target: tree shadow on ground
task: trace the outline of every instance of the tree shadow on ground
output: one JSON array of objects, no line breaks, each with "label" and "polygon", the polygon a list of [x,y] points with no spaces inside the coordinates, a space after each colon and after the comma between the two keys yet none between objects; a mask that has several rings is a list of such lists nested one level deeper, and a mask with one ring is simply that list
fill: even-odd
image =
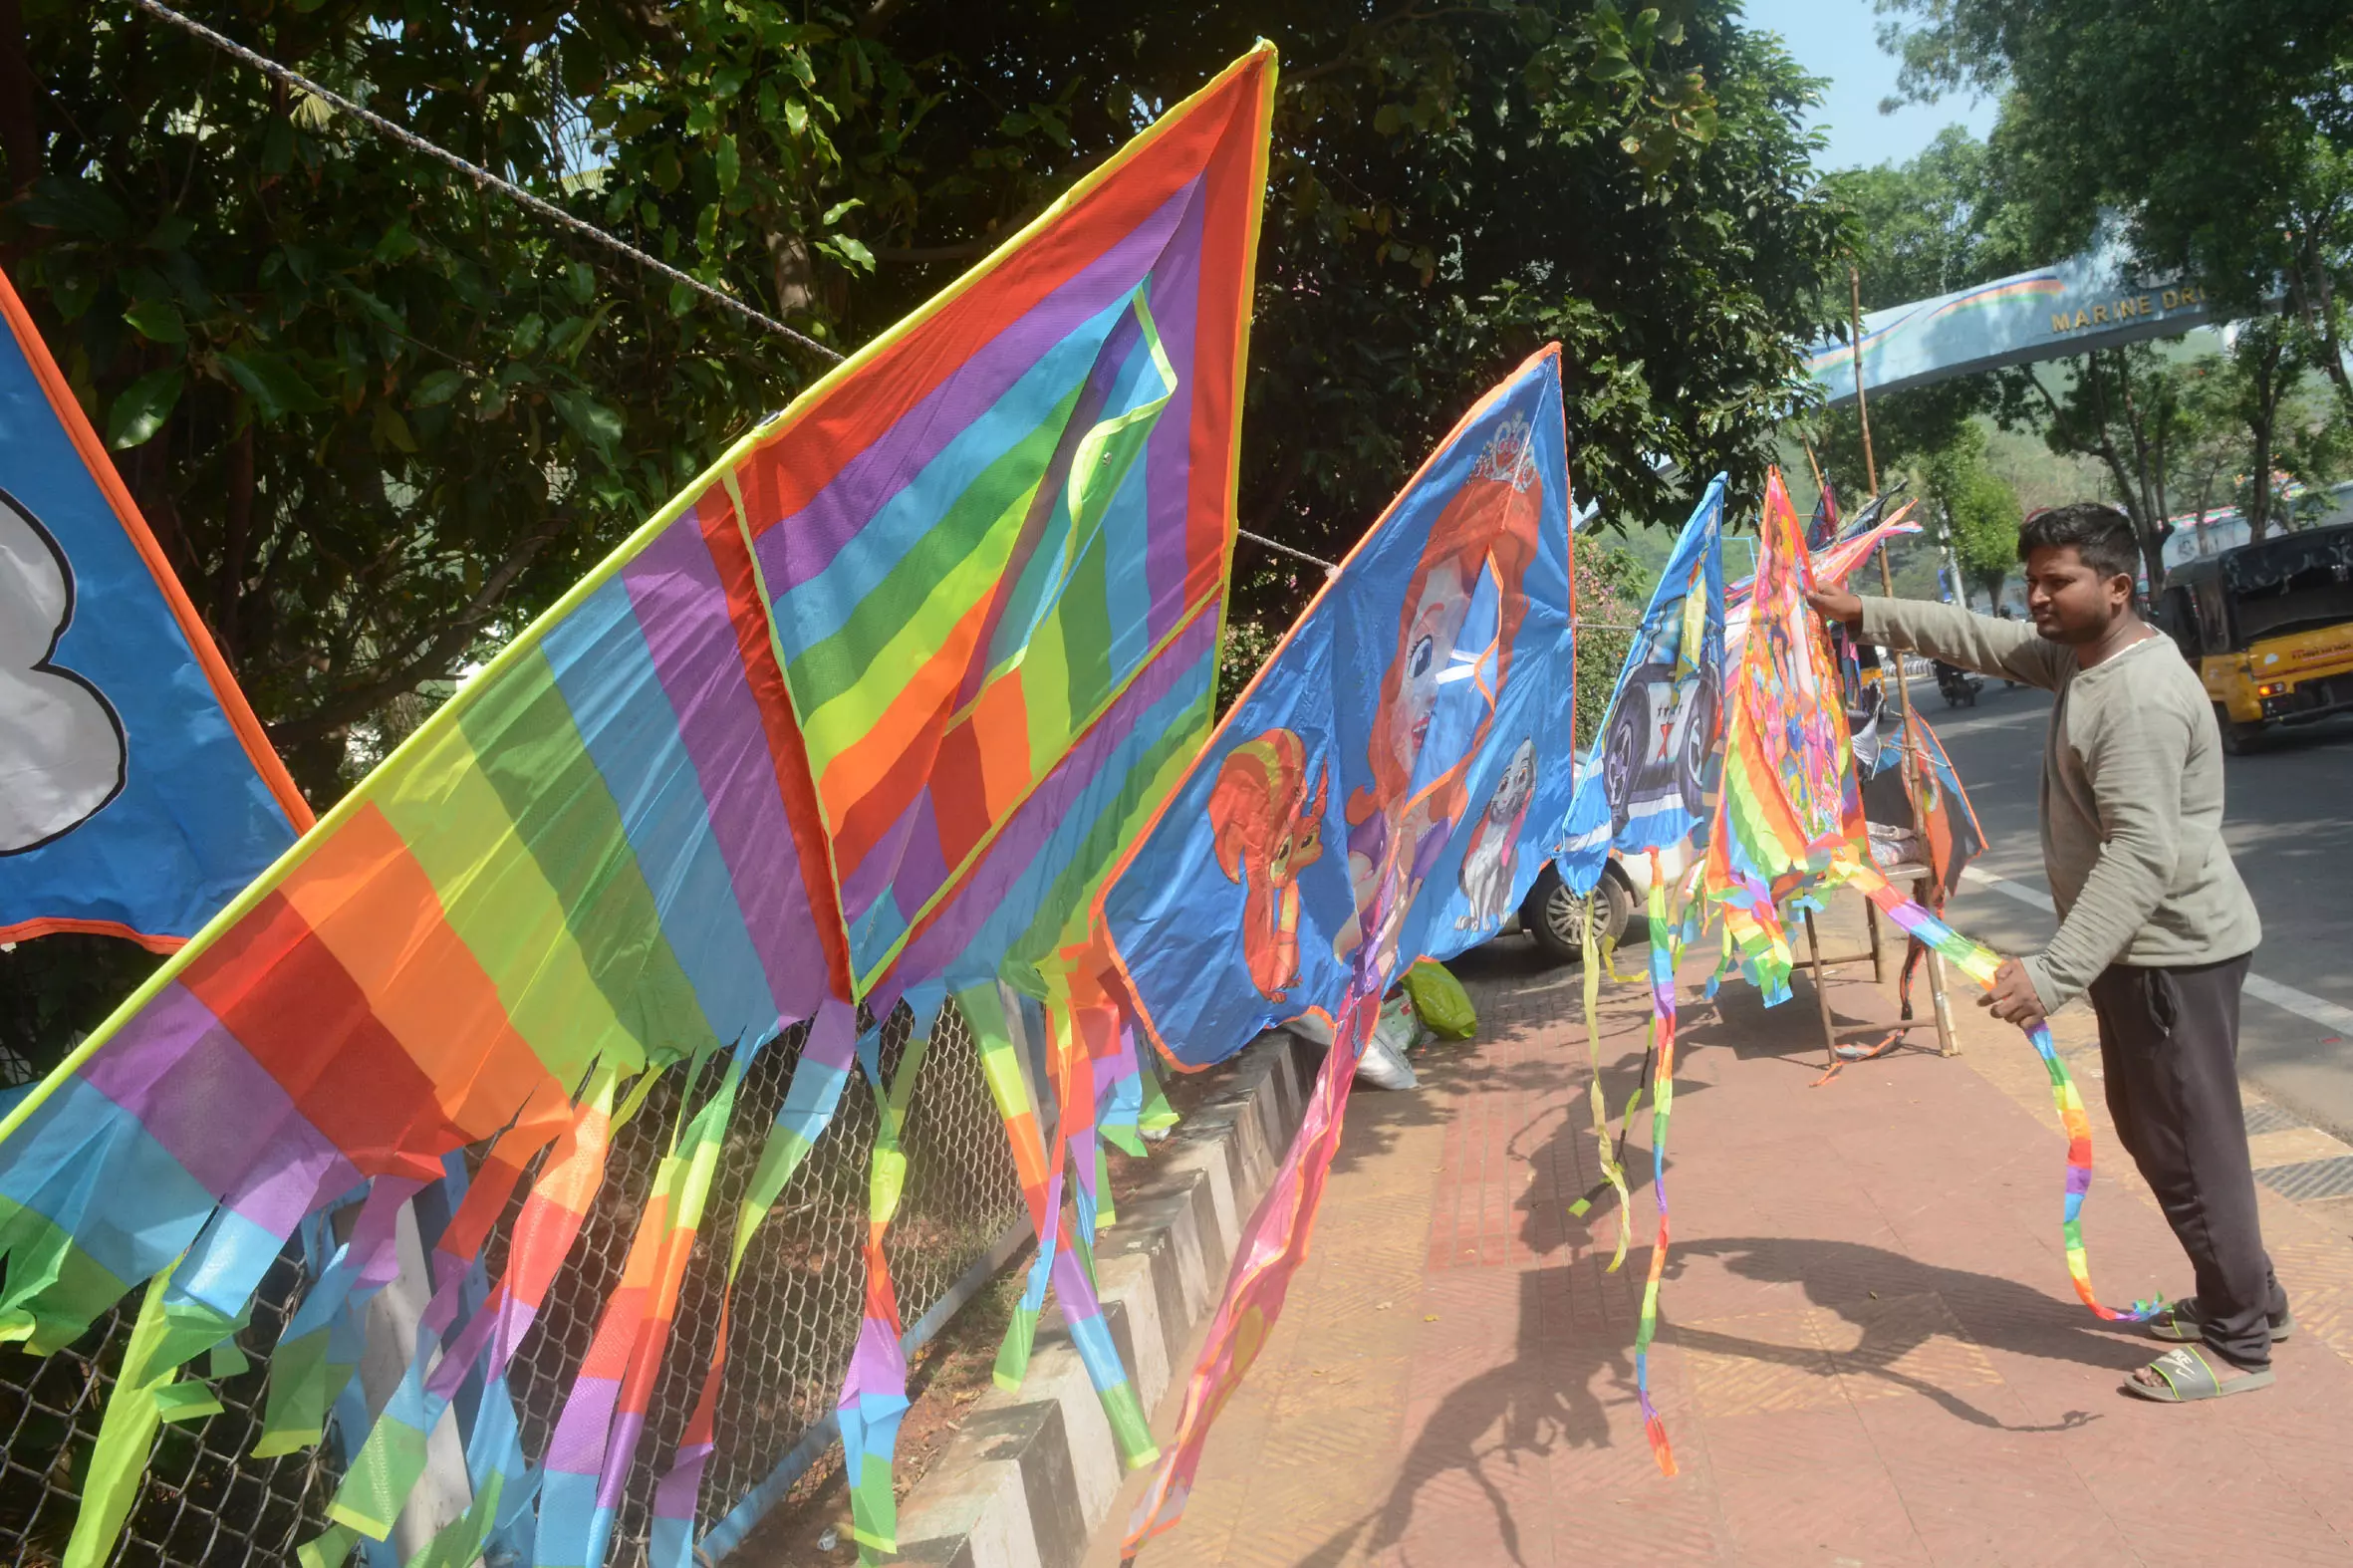
[{"label": "tree shadow on ground", "polygon": [[[1601,1210],[1563,1222],[1560,1201],[1522,1198],[1521,1238],[1533,1252],[1561,1259],[1520,1273],[1517,1328],[1511,1358],[1452,1388],[1423,1423],[1388,1498],[1303,1558],[1303,1568],[1331,1568],[1354,1555],[1378,1559],[1404,1541],[1423,1495],[1453,1476],[1471,1484],[1491,1508],[1498,1537],[1514,1563],[1527,1564],[1515,1504],[1530,1500],[1524,1477],[1561,1451],[1612,1446],[1609,1407],[1633,1404],[1637,1303],[1650,1247],[1643,1202],[1635,1203],[1637,1241],[1619,1275],[1604,1273],[1616,1220]],[[1958,1421],[1991,1431],[2021,1434],[2071,1430],[2099,1418],[2089,1411],[2069,1411],[2048,1425],[2015,1425],[1971,1403],[1962,1392],[1905,1370],[1904,1360],[1957,1323],[1969,1341],[2005,1353],[2127,1371],[2148,1359],[2148,1348],[2088,1320],[2076,1301],[1995,1276],[1929,1264],[1881,1247],[1831,1239],[1747,1236],[1677,1242],[1664,1270],[1670,1281],[1703,1258],[1746,1280],[1800,1286],[1805,1304],[1849,1324],[1854,1344],[1834,1354],[1661,1321],[1661,1339],[1684,1352],[1766,1363],[1824,1378],[1869,1378],[1932,1401]],[[1592,1131],[1573,1116],[1563,1121],[1534,1158],[1572,1163]],[[1946,1313],[1892,1312],[1884,1304],[1929,1295]],[[1637,1199],[1652,1176],[1646,1153],[1625,1171]]]}]

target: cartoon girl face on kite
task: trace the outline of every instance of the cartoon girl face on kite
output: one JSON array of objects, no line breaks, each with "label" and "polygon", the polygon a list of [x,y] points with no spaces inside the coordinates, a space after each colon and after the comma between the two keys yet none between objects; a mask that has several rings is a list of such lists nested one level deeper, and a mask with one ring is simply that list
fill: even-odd
[{"label": "cartoon girl face on kite", "polygon": [[1311,794],[1304,742],[1290,729],[1271,728],[1227,753],[1208,801],[1215,857],[1225,876],[1245,889],[1242,943],[1253,985],[1270,1001],[1282,1001],[1298,976],[1299,873],[1322,856],[1321,826],[1328,795],[1328,767],[1318,766]]},{"label": "cartoon girl face on kite", "polygon": [[1452,664],[1457,639],[1469,610],[1474,584],[1463,580],[1464,562],[1443,560],[1429,564],[1406,632],[1395,705],[1396,718],[1386,728],[1392,763],[1400,774],[1410,778],[1425,747],[1440,691],[1440,676]]},{"label": "cartoon girl face on kite", "polygon": [[1526,424],[1515,420],[1494,435],[1432,527],[1401,601],[1396,648],[1383,681],[1367,750],[1373,785],[1352,792],[1347,814],[1356,920],[1344,924],[1335,941],[1335,956],[1353,957],[1365,980],[1389,975],[1397,967],[1399,931],[1436,854],[1464,810],[1467,765],[1485,741],[1527,604],[1522,580],[1535,552],[1542,497]]}]

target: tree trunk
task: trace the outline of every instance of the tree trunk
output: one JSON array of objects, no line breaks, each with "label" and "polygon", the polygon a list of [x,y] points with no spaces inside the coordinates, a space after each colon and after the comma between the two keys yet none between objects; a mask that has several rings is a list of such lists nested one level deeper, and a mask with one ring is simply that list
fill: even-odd
[{"label": "tree trunk", "polygon": [[2280,392],[2278,373],[2282,350],[2282,337],[2275,328],[2267,334],[2255,376],[2255,408],[2249,424],[2252,441],[2252,465],[2246,510],[2250,544],[2266,538],[2271,514],[2271,470],[2274,453],[2273,437]]},{"label": "tree trunk", "polygon": [[2320,255],[2319,234],[2328,226],[2325,218],[2305,224],[2295,261],[2287,273],[2291,304],[2321,346],[2322,369],[2333,384],[2347,413],[2353,413],[2353,375],[2346,366],[2339,306],[2333,292],[2331,277],[2325,258]]},{"label": "tree trunk", "polygon": [[2147,524],[2137,487],[2114,438],[2115,417],[2109,402],[2106,379],[2101,373],[2101,356],[2096,353],[2087,357],[2087,374],[2093,395],[2095,417],[2099,428],[2097,452],[2108,470],[2121,506],[2139,533]]},{"label": "tree trunk", "polygon": [[291,776],[316,811],[323,814],[345,793],[341,772],[347,736],[342,728],[286,739],[275,729],[271,730],[272,742],[284,760]]}]

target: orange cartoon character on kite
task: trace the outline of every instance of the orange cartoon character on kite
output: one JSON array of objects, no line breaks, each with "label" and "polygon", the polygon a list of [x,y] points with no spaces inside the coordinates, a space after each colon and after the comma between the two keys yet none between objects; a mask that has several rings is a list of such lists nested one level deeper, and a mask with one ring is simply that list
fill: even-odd
[{"label": "orange cartoon character on kite", "polygon": [[1328,767],[1317,766],[1311,794],[1304,742],[1290,729],[1272,728],[1234,748],[1223,761],[1208,803],[1215,857],[1225,876],[1246,890],[1241,937],[1247,966],[1256,989],[1270,1001],[1282,1001],[1298,976],[1299,873],[1322,856],[1321,824],[1328,793]]},{"label": "orange cartoon character on kite", "polygon": [[1357,966],[1361,983],[1394,974],[1404,921],[1467,803],[1467,767],[1485,744],[1527,606],[1523,577],[1537,553],[1542,491],[1526,419],[1514,417],[1488,440],[1467,477],[1430,528],[1401,604],[1396,652],[1382,681],[1367,757],[1374,785],[1353,791],[1348,804],[1348,854],[1357,919],[1341,929],[1334,951]]}]

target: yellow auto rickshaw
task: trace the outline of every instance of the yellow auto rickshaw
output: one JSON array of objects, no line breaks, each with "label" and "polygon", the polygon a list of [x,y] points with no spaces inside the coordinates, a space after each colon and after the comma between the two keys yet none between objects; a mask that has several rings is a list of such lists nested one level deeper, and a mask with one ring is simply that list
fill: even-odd
[{"label": "yellow auto rickshaw", "polygon": [[2214,704],[2225,751],[2237,756],[2252,748],[2271,725],[2306,722],[2353,707],[2353,524],[2284,534],[2186,563],[2167,574],[2157,617],[2199,672]]}]

